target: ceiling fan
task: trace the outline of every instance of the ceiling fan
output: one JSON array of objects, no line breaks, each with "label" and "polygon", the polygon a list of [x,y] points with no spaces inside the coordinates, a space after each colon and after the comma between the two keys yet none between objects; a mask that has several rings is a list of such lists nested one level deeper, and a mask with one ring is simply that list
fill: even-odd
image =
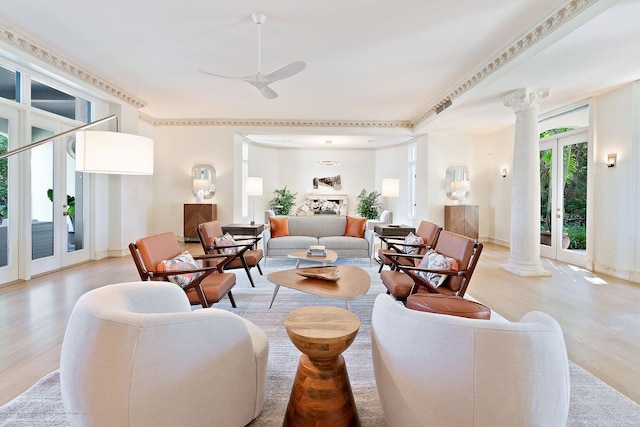
[{"label": "ceiling fan", "polygon": [[278,94],[269,87],[269,84],[282,79],[288,78],[302,71],[306,66],[305,61],[296,61],[288,64],[268,74],[263,74],[261,67],[261,29],[267,17],[264,13],[251,13],[251,18],[258,27],[258,69],[256,74],[244,77],[234,77],[221,75],[202,70],[198,70],[205,74],[216,77],[230,79],[245,81],[255,87],[268,99],[278,98]]}]

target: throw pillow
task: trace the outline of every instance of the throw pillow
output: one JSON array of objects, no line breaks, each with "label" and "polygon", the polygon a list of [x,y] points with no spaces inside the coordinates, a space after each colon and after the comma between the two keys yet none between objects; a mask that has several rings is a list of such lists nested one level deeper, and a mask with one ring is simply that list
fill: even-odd
[{"label": "throw pillow", "polygon": [[278,237],[289,236],[288,217],[269,217],[269,220],[271,235],[272,238]]},{"label": "throw pillow", "polygon": [[[418,245],[423,244],[423,238],[415,235],[411,232],[405,236],[404,243],[407,245]],[[404,245],[403,250],[406,254],[414,254],[418,248],[415,246],[405,246]]]},{"label": "throw pillow", "polygon": [[214,244],[218,249],[220,253],[227,254],[235,254],[237,251],[236,242],[231,234],[227,233],[222,236],[214,238]]},{"label": "throw pillow", "polygon": [[[450,257],[447,257],[439,253],[432,249],[429,249],[418,265],[418,267],[426,269],[457,270],[459,268],[456,260]],[[419,275],[424,278],[436,288],[444,284],[449,275],[431,272],[418,272]]]},{"label": "throw pillow", "polygon": [[[162,260],[157,266],[157,270],[162,272],[165,271],[174,271],[196,269],[200,268],[195,261],[192,255],[187,250],[180,255],[170,260]],[[183,287],[203,274],[203,272],[193,272],[195,273],[190,273],[175,275],[171,275],[166,278],[170,281]]]},{"label": "throw pillow", "polygon": [[346,224],[345,229],[344,236],[356,237],[360,237],[360,238],[364,237],[365,230],[366,226],[367,218],[358,218],[347,216],[346,219]]}]

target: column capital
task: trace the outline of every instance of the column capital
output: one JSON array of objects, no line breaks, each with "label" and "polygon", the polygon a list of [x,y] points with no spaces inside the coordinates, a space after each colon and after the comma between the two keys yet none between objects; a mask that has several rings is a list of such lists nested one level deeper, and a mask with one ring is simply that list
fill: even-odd
[{"label": "column capital", "polygon": [[520,111],[537,108],[543,100],[549,96],[550,92],[549,88],[534,90],[527,88],[523,88],[515,91],[503,98],[504,105],[513,108],[516,113]]}]

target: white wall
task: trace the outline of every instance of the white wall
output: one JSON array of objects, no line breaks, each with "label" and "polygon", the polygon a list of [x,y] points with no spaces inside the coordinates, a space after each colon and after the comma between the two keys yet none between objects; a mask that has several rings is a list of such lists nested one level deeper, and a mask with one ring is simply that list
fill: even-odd
[{"label": "white wall", "polygon": [[[362,149],[312,149],[272,148],[272,154],[277,153],[277,162],[278,168],[270,171],[271,178],[265,184],[263,203],[265,210],[274,195],[274,190],[282,188],[286,185],[293,193],[297,193],[296,202],[292,212],[303,202],[306,194],[313,190],[313,178],[330,177],[340,175],[341,179],[341,188],[335,192],[348,194],[348,214],[354,215],[357,202],[357,196],[364,187],[369,192],[376,190],[375,179],[376,162],[374,150]],[[335,160],[341,163],[336,166],[323,166],[316,164],[320,160]]]},{"label": "white wall", "polygon": [[[637,155],[640,145],[638,138],[638,131],[640,124],[638,82],[597,97],[592,105],[594,109],[594,134],[595,144],[593,170],[594,188],[593,222],[595,226],[590,228],[593,232],[592,241],[594,270],[605,272],[636,281],[640,280],[640,263],[638,259],[638,244],[640,230],[639,205],[640,198],[637,171],[640,166]],[[615,168],[607,168],[606,157],[608,153],[617,153],[617,164]]]},{"label": "white wall", "polygon": [[[306,192],[311,189],[313,177],[342,176],[342,192],[349,194],[349,213],[353,214],[361,188],[380,191],[382,178],[397,177],[401,182],[401,197],[389,200],[381,199],[384,207],[390,206],[396,223],[416,224],[423,219],[441,224],[445,221],[443,205],[457,203],[445,197],[445,170],[452,165],[466,165],[470,171],[471,190],[466,203],[480,205],[480,239],[508,245],[510,233],[510,205],[514,127],[510,126],[490,134],[443,133],[418,136],[417,213],[415,218],[408,218],[407,199],[402,190],[407,184],[407,145],[372,150],[314,149],[281,149],[250,145],[250,175],[264,177],[264,195],[256,201],[256,220],[260,220],[275,189],[286,185],[298,194],[297,203],[301,203]],[[593,247],[593,266],[596,271],[602,271],[640,282],[640,86],[636,83],[596,97],[590,104],[595,147],[591,178],[594,180],[589,244]],[[153,206],[148,215],[150,233],[169,231],[182,236],[182,204],[194,202],[189,177],[194,163],[211,162],[217,169],[217,191],[214,198],[207,200],[218,204],[218,219],[223,223],[249,221],[241,216],[241,180],[239,148],[242,141],[238,135],[248,130],[230,127],[198,126],[155,126],[153,132],[156,143],[155,174],[152,179]],[[606,154],[611,152],[618,152],[618,165],[611,170],[604,165]],[[335,167],[317,166],[317,160],[339,160],[342,165]],[[510,171],[504,179],[500,173],[504,166]]]}]

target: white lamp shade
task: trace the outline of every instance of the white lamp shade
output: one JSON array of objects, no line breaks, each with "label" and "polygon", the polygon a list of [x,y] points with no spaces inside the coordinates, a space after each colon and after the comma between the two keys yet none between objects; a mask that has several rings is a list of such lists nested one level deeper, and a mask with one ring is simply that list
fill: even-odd
[{"label": "white lamp shade", "polygon": [[154,143],[152,139],[136,135],[116,132],[96,131],[82,131],[76,133],[76,170],[82,172],[116,174],[153,175],[153,163]]},{"label": "white lamp shade", "polygon": [[470,190],[470,181],[452,181],[450,184],[451,193],[453,193],[466,192]]},{"label": "white lamp shade", "polygon": [[263,196],[263,181],[262,177],[247,177],[245,183],[245,191],[248,196]]},{"label": "white lamp shade", "polygon": [[399,179],[385,178],[382,183],[381,195],[384,197],[399,197]]},{"label": "white lamp shade", "polygon": [[194,179],[193,182],[193,191],[197,192],[200,191],[210,191],[211,189],[211,184],[210,180],[206,179]]}]

